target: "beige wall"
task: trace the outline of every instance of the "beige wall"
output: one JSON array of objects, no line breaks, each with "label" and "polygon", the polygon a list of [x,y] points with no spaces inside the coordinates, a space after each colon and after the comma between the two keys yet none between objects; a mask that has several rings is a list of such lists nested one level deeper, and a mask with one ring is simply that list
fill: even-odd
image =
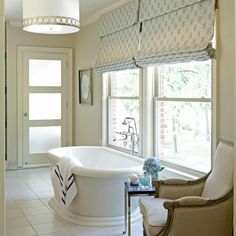
[{"label": "beige wall", "polygon": [[82,105],[77,102],[79,101],[78,94],[78,70],[87,69],[93,67],[95,65],[98,48],[98,41],[96,33],[97,27],[96,23],[94,23],[81,29],[75,40],[75,66],[74,95],[75,93],[74,100],[74,145],[100,145],[101,141],[101,91],[101,81],[99,76],[93,71],[93,105],[91,106]]},{"label": "beige wall", "polygon": [[[10,162],[16,162],[16,157],[17,151],[15,147],[17,146],[17,106],[16,93],[17,89],[16,70],[16,51],[17,45],[59,47],[70,47],[75,49],[74,58],[74,78],[73,82],[74,90],[74,124],[73,133],[75,145],[99,145],[101,142],[101,79],[98,75],[94,73],[93,80],[93,101],[94,105],[90,106],[85,106],[78,103],[78,70],[94,67],[96,61],[96,57],[98,49],[98,41],[96,33],[97,29],[97,24],[93,23],[82,28],[80,32],[75,35],[57,36],[44,36],[23,32],[21,28],[12,27],[8,25],[7,30],[8,79],[8,143],[8,158]],[[219,137],[228,140],[233,140],[233,78],[234,68],[233,64],[234,56],[232,48],[234,42],[233,31],[234,27],[233,16],[234,15],[233,0],[225,1],[219,0],[219,17],[218,32],[219,37],[217,38],[218,44],[218,112],[217,120]]]},{"label": "beige wall", "polygon": [[0,236],[4,236],[5,228],[5,203],[4,197],[5,192],[4,177],[4,125],[4,76],[4,50],[5,52],[4,45],[4,16],[4,10],[3,12],[4,6],[4,1],[0,0]]},{"label": "beige wall", "polygon": [[217,40],[218,42],[218,58],[219,62],[218,75],[219,80],[218,87],[218,123],[219,137],[228,140],[233,141],[234,123],[235,123],[233,114],[234,108],[234,96],[234,65],[235,67],[234,58],[234,33],[235,29],[234,24],[234,0],[219,0],[219,20],[218,31],[219,35]]},{"label": "beige wall", "polygon": [[[234,143],[236,147],[236,107],[235,109],[236,99],[236,67],[235,65],[234,67],[234,120],[233,118],[234,126]],[[235,31],[236,23],[236,4],[234,1],[234,62],[234,66],[236,62],[236,29]],[[236,195],[236,171],[234,171],[234,229],[236,229]],[[236,160],[234,163],[234,170],[236,170]],[[236,236],[236,230],[234,230],[234,236]]]},{"label": "beige wall", "polygon": [[[219,3],[218,31],[217,46],[217,66],[218,64],[217,73],[218,82],[217,101],[217,107],[218,111],[217,116],[217,139],[221,138],[226,140],[233,141],[233,127],[234,123],[233,112],[234,108],[233,104],[234,82],[234,52],[233,48],[234,42],[234,0],[227,0],[229,1],[220,0]],[[78,104],[78,95],[77,84],[75,84],[75,138],[75,144],[83,145],[94,144],[100,144],[100,123],[98,123],[100,103],[101,98],[100,95],[100,80],[96,77],[94,79],[94,83],[95,107],[85,107]],[[75,75],[77,78],[77,70],[93,67],[95,63],[98,43],[96,35],[96,24],[94,23],[83,28],[76,38],[75,69]]]},{"label": "beige wall", "polygon": [[41,35],[30,33],[24,32],[21,28],[13,27],[7,24],[7,91],[8,93],[7,98],[7,102],[8,110],[7,108],[8,131],[8,135],[7,140],[8,146],[7,150],[8,158],[8,163],[16,163],[17,161],[17,99],[17,46],[56,47],[73,48],[74,39],[75,35],[65,35],[61,36],[47,35]]}]

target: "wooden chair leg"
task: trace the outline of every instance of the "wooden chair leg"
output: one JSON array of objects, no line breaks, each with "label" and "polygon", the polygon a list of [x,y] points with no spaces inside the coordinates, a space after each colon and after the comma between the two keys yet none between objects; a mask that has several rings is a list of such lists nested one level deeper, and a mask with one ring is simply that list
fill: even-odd
[{"label": "wooden chair leg", "polygon": [[144,225],[143,226],[143,236],[147,236]]}]

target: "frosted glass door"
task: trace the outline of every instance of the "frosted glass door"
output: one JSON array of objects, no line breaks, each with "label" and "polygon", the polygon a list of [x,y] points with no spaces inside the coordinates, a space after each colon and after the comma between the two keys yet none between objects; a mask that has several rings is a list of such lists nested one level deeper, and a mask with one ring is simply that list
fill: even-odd
[{"label": "frosted glass door", "polygon": [[29,96],[29,119],[32,120],[56,120],[61,119],[61,94],[59,93],[30,93]]},{"label": "frosted glass door", "polygon": [[49,150],[56,147],[60,147],[61,145],[61,127],[59,126],[51,126],[49,127],[30,127],[29,130],[29,152],[30,154],[41,153],[45,153]]},{"label": "frosted glass door", "polygon": [[48,60],[30,59],[29,62],[29,86],[35,86],[60,87],[61,85],[61,61],[57,60]]},{"label": "frosted glass door", "polygon": [[66,144],[66,139],[64,138],[66,123],[66,110],[67,104],[66,97],[66,63],[64,55],[56,54],[43,54],[39,55],[33,54],[28,56],[24,62],[25,63],[24,72],[24,84],[23,88],[24,98],[23,107],[24,133],[23,137],[24,141],[23,148],[23,165],[44,164],[48,162],[47,153],[50,149],[60,147]]}]

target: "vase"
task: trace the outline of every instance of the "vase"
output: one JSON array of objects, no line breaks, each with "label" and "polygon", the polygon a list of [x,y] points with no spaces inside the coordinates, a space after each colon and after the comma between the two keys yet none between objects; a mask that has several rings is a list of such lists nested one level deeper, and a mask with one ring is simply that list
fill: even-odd
[{"label": "vase", "polygon": [[158,178],[158,172],[154,173],[151,174],[152,180],[157,180]]},{"label": "vase", "polygon": [[145,174],[141,175],[139,177],[139,182],[141,186],[146,187],[151,187],[151,182],[152,178],[151,175]]}]

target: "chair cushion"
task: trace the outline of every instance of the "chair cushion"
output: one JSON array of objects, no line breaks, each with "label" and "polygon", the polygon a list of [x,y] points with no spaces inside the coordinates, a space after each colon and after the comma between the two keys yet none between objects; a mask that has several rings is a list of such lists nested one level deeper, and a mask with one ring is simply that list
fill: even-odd
[{"label": "chair cushion", "polygon": [[233,167],[234,151],[233,147],[230,146],[223,143],[220,143],[217,148],[215,155],[214,163],[213,165],[213,169],[211,173],[207,179],[202,193],[202,197],[207,198],[217,198],[221,197],[230,191],[233,187]]},{"label": "chair cushion", "polygon": [[143,218],[144,226],[148,235],[148,236],[152,236],[156,235],[162,230],[166,223],[167,219],[167,210],[163,207],[163,203],[169,199],[157,198],[153,198],[147,197],[149,198],[142,198],[141,202],[140,203],[140,208],[142,215],[143,213]]}]

